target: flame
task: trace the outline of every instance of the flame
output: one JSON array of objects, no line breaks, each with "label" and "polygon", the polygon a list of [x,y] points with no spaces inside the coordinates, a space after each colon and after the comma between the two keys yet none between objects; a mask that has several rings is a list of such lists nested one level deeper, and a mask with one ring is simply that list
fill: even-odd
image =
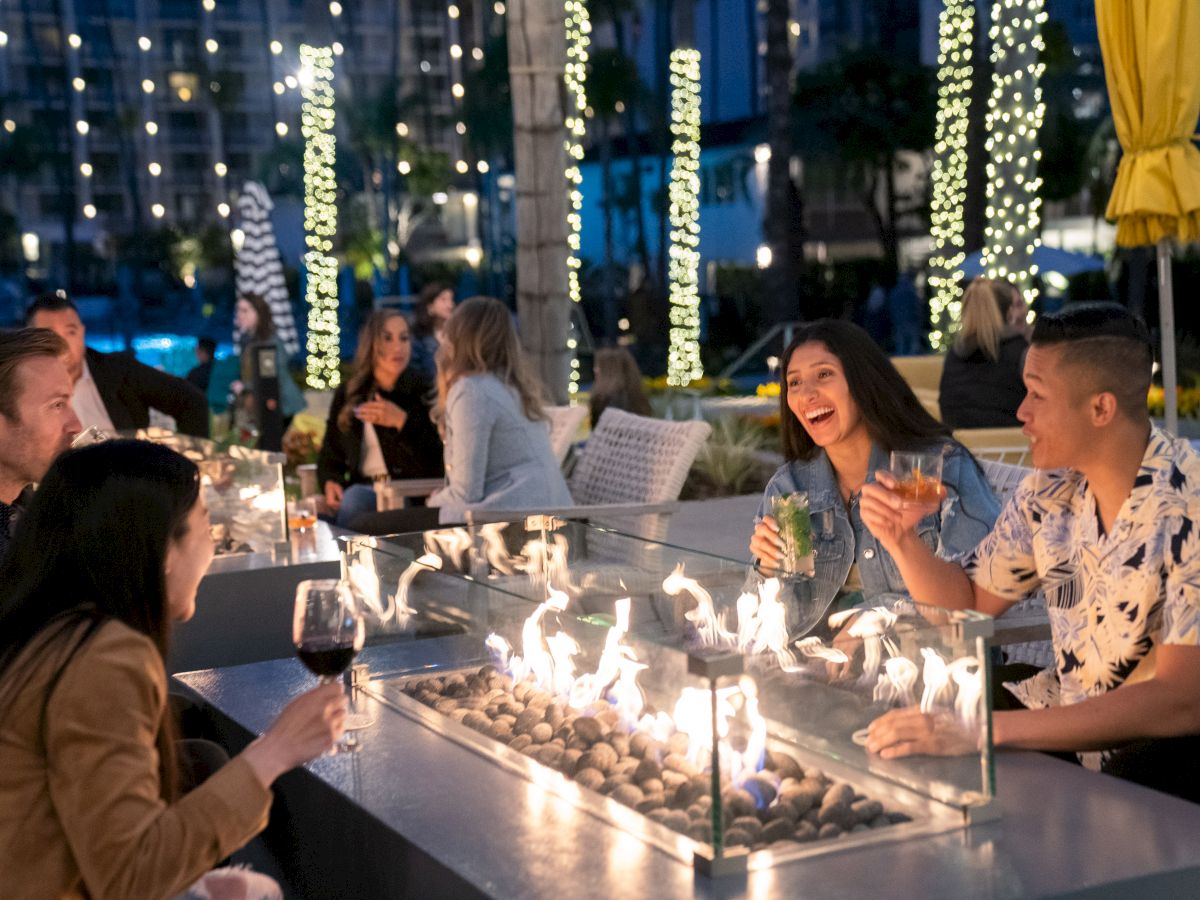
[{"label": "flame", "polygon": [[794,645],[804,656],[838,664],[844,664],[850,662],[847,656],[841,649],[826,647],[820,639],[814,636],[810,636],[797,641]]},{"label": "flame", "polygon": [[984,677],[983,668],[975,657],[961,657],[953,661],[948,668],[958,690],[955,700],[955,709],[958,719],[972,731],[978,726],[980,702],[984,687]]},{"label": "flame", "polygon": [[875,685],[882,660],[882,656],[885,646],[891,656],[898,655],[895,646],[886,635],[898,619],[896,614],[884,607],[875,607],[867,610],[851,609],[841,611],[830,616],[828,621],[831,627],[837,627],[852,616],[858,616],[848,628],[848,635],[862,640],[864,649],[864,660],[859,683],[865,686]]},{"label": "flame", "polygon": [[696,626],[700,643],[705,646],[718,646],[736,641],[736,637],[724,628],[723,623],[718,620],[711,594],[707,591],[695,580],[685,576],[683,565],[679,564],[663,582],[663,590],[670,596],[675,596],[684,591],[690,593],[696,601],[698,607],[684,614],[685,618]]},{"label": "flame", "polygon": [[[722,774],[728,774],[736,786],[761,769],[764,761],[767,733],[766,722],[758,710],[757,687],[752,678],[743,675],[736,685],[718,689],[716,693],[716,714],[714,722],[712,692],[702,688],[684,687],[669,720],[671,730],[688,735],[689,742],[687,759],[700,770],[710,769],[714,724]],[[738,752],[729,741],[732,720],[740,718],[749,731],[745,749]],[[668,723],[659,718],[648,724],[652,730],[657,725],[660,732],[654,736],[662,738],[662,726]]]},{"label": "flame", "polygon": [[425,540],[426,550],[431,553],[437,553],[452,560],[455,568],[459,570],[465,570],[462,564],[464,553],[470,549],[472,541],[468,531],[464,528],[459,528],[425,531]]},{"label": "flame", "polygon": [[502,533],[507,524],[500,522],[481,524],[479,531],[484,544],[484,554],[489,566],[504,575],[514,575],[518,569],[518,563],[523,561],[509,554],[503,541]]},{"label": "flame", "polygon": [[949,669],[945,661],[936,650],[929,648],[920,648],[925,661],[923,668],[922,676],[924,687],[920,703],[921,712],[932,712],[937,703],[943,699],[949,688],[950,682],[950,676]]},{"label": "flame", "polygon": [[884,673],[879,675],[873,697],[874,701],[891,704],[896,703],[902,706],[911,706],[916,704],[912,689],[917,680],[919,673],[917,665],[906,657],[897,655],[891,657],[883,663]]},{"label": "flame", "polygon": [[[394,615],[397,624],[402,628],[406,627],[409,620],[417,612],[408,605],[407,597],[410,587],[417,574],[423,571],[432,570],[441,570],[443,562],[441,557],[433,553],[426,553],[414,560],[406,569],[399,579],[395,596]],[[393,607],[389,599],[388,612],[380,616],[382,620],[386,621]]]}]

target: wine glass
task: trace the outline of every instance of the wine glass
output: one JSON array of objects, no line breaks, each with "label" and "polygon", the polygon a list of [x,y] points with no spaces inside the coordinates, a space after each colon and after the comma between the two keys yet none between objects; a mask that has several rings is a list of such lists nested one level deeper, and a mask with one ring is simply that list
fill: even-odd
[{"label": "wine glass", "polygon": [[[356,596],[347,582],[335,579],[301,581],[296,590],[293,624],[293,640],[299,658],[309,670],[319,677],[321,683],[333,683],[347,670],[364,643],[365,627],[362,611]],[[333,753],[357,749],[357,742],[350,737],[334,747]]]}]

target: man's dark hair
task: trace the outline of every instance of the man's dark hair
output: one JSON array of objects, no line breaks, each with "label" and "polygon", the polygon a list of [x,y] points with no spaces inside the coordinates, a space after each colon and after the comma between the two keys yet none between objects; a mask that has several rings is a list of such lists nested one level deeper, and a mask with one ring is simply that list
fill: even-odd
[{"label": "man's dark hair", "polygon": [[1146,324],[1122,305],[1110,301],[1069,304],[1059,312],[1038,316],[1030,341],[1033,346],[1060,346],[1060,361],[1085,376],[1088,393],[1108,392],[1115,396],[1119,411],[1134,421],[1143,421],[1148,415],[1146,399],[1151,383],[1153,364],[1153,350]]},{"label": "man's dark hair", "polygon": [[57,312],[69,309],[78,312],[77,308],[65,290],[59,290],[44,292],[35,297],[26,310],[26,324],[30,326],[35,315],[40,312]]},{"label": "man's dark hair", "polygon": [[217,343],[213,338],[207,337],[202,337],[198,339],[198,348],[207,353],[209,357],[214,357]]},{"label": "man's dark hair", "polygon": [[61,357],[69,351],[66,342],[51,330],[42,328],[26,328],[14,330],[0,331],[0,415],[11,421],[18,420],[17,397],[19,392],[18,367],[28,359],[39,357]]}]

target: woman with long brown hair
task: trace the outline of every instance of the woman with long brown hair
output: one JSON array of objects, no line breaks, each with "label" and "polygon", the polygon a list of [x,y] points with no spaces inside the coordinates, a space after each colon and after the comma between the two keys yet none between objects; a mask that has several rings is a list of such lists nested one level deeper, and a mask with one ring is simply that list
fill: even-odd
[{"label": "woman with long brown hair", "polygon": [[976,278],[963,296],[960,330],[946,356],[940,384],[939,402],[942,419],[950,428],[1019,427],[1016,411],[1024,398],[1023,365],[1030,334],[1026,319],[1028,308],[1015,286],[1006,281]]},{"label": "woman with long brown hair", "polygon": [[647,417],[652,415],[651,407],[643,389],[641,372],[632,354],[624,347],[599,348],[595,354],[593,365],[594,381],[590,392],[589,409],[591,428],[595,428],[605,409],[611,407]]},{"label": "woman with long brown hair", "polygon": [[334,392],[326,428],[326,435],[318,460],[318,477],[327,504],[336,515],[337,524],[345,528],[360,514],[376,509],[376,497],[370,482],[379,479],[434,477],[443,475],[442,444],[430,419],[427,398],[432,394],[432,384],[411,368],[411,333],[405,317],[396,310],[376,310],[362,327],[350,377]]},{"label": "woman with long brown hair", "polygon": [[320,686],[291,702],[260,738],[183,796],[165,664],[173,623],[189,620],[195,610],[197,589],[214,552],[196,464],[165,447],[141,441],[113,441],[63,453],[46,474],[0,566],[0,869],[5,897],[170,897],[179,893],[266,826],[271,784],[280,774],[327,751],[344,727],[345,697],[339,684]]}]

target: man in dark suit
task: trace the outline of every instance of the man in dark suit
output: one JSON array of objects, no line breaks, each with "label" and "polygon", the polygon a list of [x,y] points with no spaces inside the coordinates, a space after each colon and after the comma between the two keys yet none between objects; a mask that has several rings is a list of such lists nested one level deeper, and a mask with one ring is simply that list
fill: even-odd
[{"label": "man in dark suit", "polygon": [[84,427],[97,426],[108,431],[123,431],[146,427],[149,423],[149,409],[153,408],[174,418],[178,432],[207,438],[209,431],[208,407],[205,396],[188,382],[140,363],[131,354],[119,353],[106,354],[84,347],[85,329],[74,304],[63,290],[38,296],[27,310],[27,324],[33,327],[49,328],[65,340],[69,348],[67,362],[74,387],[72,404]]}]

